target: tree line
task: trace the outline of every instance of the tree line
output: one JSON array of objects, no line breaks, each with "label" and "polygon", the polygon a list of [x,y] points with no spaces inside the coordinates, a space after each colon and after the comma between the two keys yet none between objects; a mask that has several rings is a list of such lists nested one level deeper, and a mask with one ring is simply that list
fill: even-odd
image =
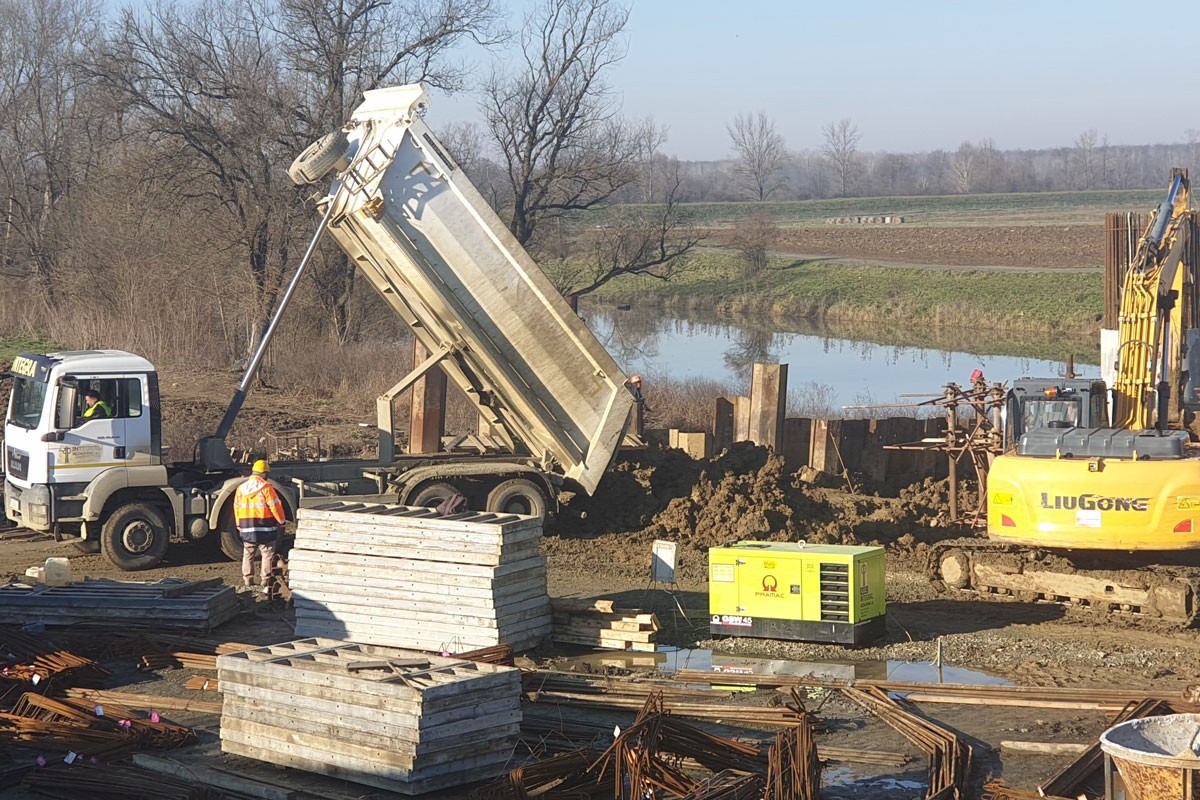
[{"label": "tree line", "polygon": [[[507,19],[498,0],[170,0],[105,16],[96,0],[0,0],[0,275],[0,333],[35,332],[71,346],[123,347],[155,357],[230,364],[254,347],[316,225],[312,187],[294,187],[285,171],[308,143],[343,125],[366,89],[416,82],[448,94],[478,87],[484,122],[441,130],[450,153],[474,176],[514,235],[540,257],[580,265],[559,277],[564,294],[577,296],[629,271],[668,277],[676,259],[700,239],[675,219],[676,170],[651,157],[663,140],[652,120],[626,120],[605,77],[624,56],[628,9],[612,0],[539,0],[522,20]],[[355,338],[400,335],[370,312],[373,300],[340,250],[328,245],[318,253],[289,330],[298,341],[318,339],[339,345]],[[609,203],[636,183],[638,198],[653,203],[580,241],[561,242],[554,220]],[[501,47],[519,55],[481,75],[464,68],[462,53]]]},{"label": "tree line", "polygon": [[822,147],[815,151],[792,152],[766,112],[761,112],[738,114],[727,126],[733,157],[713,170],[690,166],[684,172],[681,201],[796,200],[847,197],[901,196],[1152,188],[1163,185],[1172,167],[1200,168],[1200,129],[1185,130],[1183,143],[1167,145],[1113,145],[1093,128],[1082,132],[1070,146],[1035,150],[1001,150],[992,138],[963,142],[955,151],[937,150],[917,153],[861,152],[861,131],[850,117],[830,122],[821,127]]},{"label": "tree line", "polygon": [[[563,295],[574,299],[626,274],[669,280],[703,236],[678,214],[681,202],[1155,186],[1180,158],[1179,147],[1111,148],[1094,133],[1059,151],[1002,152],[990,141],[962,145],[955,153],[889,154],[860,153],[858,127],[849,119],[827,124],[821,152],[790,152],[765,112],[730,121],[731,158],[712,162],[682,162],[667,153],[668,132],[652,118],[629,119],[607,78],[625,56],[628,7],[617,0],[536,0],[522,19],[509,18],[497,0],[170,0],[109,13],[99,0],[0,0],[0,333],[34,333],[71,347],[118,347],[161,359],[227,366],[252,351],[316,225],[311,187],[294,187],[285,169],[310,142],[343,125],[366,89],[420,81],[443,94],[471,90],[479,99],[481,122],[437,128],[445,146],[518,238],[549,271]],[[282,334],[298,348],[402,336],[336,247],[321,248]],[[487,54],[502,48],[510,55],[488,69],[468,70],[463,53]],[[588,212],[603,207],[610,211],[589,222]]]}]

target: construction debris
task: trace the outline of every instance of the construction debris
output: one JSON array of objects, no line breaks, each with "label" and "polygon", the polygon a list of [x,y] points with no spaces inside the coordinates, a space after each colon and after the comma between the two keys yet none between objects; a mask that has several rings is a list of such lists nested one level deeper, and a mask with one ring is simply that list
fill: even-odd
[{"label": "construction debris", "polygon": [[220,583],[213,585],[210,581],[190,582],[169,578],[155,583],[145,583],[88,579],[63,586],[29,585],[14,582],[0,587],[0,624],[25,624],[36,620],[47,626],[66,626],[85,623],[151,622],[168,627],[211,629],[237,616],[239,606],[235,589]]},{"label": "construction debris", "polygon": [[1178,692],[1157,692],[1151,688],[1129,689],[1062,687],[1035,687],[1008,685],[976,685],[860,679],[850,681],[781,674],[714,673],[697,670],[679,670],[673,676],[673,680],[682,683],[714,683],[773,687],[796,686],[830,689],[854,688],[878,690],[891,694],[898,694],[913,702],[923,702],[1110,711],[1119,711],[1129,703],[1149,698],[1170,701],[1177,711],[1188,709]]},{"label": "construction debris", "polygon": [[1030,791],[1011,788],[1002,780],[996,780],[984,784],[981,800],[1071,800],[1067,798],[1043,794],[1039,791]]},{"label": "construction debris", "polygon": [[70,683],[78,685],[95,685],[111,674],[93,660],[56,648],[44,638],[12,629],[0,629],[0,689],[7,683],[21,685],[26,689],[38,686],[38,691],[45,691],[49,686]]},{"label": "construction debris", "polygon": [[129,708],[112,703],[94,703],[77,699],[56,700],[32,693],[25,693],[9,712],[0,712],[0,741],[13,745],[20,743],[33,744],[42,749],[67,753],[72,762],[77,757],[111,760],[126,756],[138,749],[167,749],[177,747],[193,739],[190,729],[163,720],[156,714],[145,717]]},{"label": "construction debris", "polygon": [[656,634],[661,629],[654,613],[646,613],[636,609],[614,609],[612,600],[591,602],[562,599],[551,599],[553,627],[551,633],[551,639],[556,642],[590,646],[594,648],[651,652],[656,650]]},{"label": "construction debris", "polygon": [[434,509],[336,502],[300,510],[295,544],[289,556],[289,577],[296,607],[296,636],[320,636],[363,643],[442,652],[507,644],[519,651],[534,646],[550,632],[550,610],[546,587],[545,559],[539,553],[542,530],[540,519],[518,515],[466,512],[441,517]]},{"label": "construction debris", "polygon": [[[1039,791],[1049,795],[1060,795],[1068,797],[1076,797],[1082,790],[1083,785],[1094,779],[1103,766],[1104,757],[1098,739],[1091,747],[1066,767],[1040,787]],[[1131,720],[1171,713],[1172,709],[1167,703],[1156,700],[1145,700],[1126,705],[1113,721],[1114,725]],[[1002,800],[1000,796],[995,800]]]},{"label": "construction debris", "polygon": [[65,693],[68,697],[99,704],[119,704],[133,708],[151,711],[162,710],[185,711],[206,714],[219,715],[223,711],[221,702],[197,700],[162,695],[144,694],[80,688],[68,688]]},{"label": "construction debris", "polygon": [[929,720],[908,711],[885,692],[876,688],[869,689],[843,688],[841,692],[850,700],[876,716],[926,753],[929,759],[927,800],[962,800],[969,784],[973,753],[971,747],[960,741],[954,733]]},{"label": "construction debris", "polygon": [[227,795],[207,786],[132,766],[120,764],[99,764],[73,759],[71,763],[54,763],[28,772],[21,784],[22,788],[46,797],[76,800],[81,797],[128,800],[219,800]]},{"label": "construction debris", "polygon": [[690,800],[812,800],[819,796],[820,766],[809,720],[802,714],[797,724],[780,734],[766,753],[757,746],[708,734],[680,721],[667,711],[661,694],[656,692],[647,697],[633,725],[620,731],[611,745],[597,757],[588,749],[570,750],[514,770],[503,780],[474,795],[489,800],[515,800],[533,797],[576,798],[651,797]]},{"label": "construction debris", "polygon": [[225,700],[220,729],[222,751],[408,794],[452,787],[500,774],[512,756],[520,725],[520,671],[511,668],[405,650],[320,639],[306,639],[218,657],[218,677]]}]

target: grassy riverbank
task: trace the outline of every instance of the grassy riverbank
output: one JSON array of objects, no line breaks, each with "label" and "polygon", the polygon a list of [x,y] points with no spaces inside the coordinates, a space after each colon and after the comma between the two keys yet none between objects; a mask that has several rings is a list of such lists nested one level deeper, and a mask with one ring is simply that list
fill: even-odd
[{"label": "grassy riverbank", "polygon": [[741,261],[731,254],[708,250],[693,257],[687,269],[669,283],[641,276],[613,282],[596,300],[639,303],[680,315],[703,312],[725,315],[766,317],[781,328],[800,320],[889,325],[909,329],[955,328],[978,331],[980,335],[1029,334],[1091,336],[1097,335],[1103,299],[1103,276],[1098,273],[1012,272],[997,270],[951,270],[856,266],[776,258],[764,274],[755,278],[743,278]]}]

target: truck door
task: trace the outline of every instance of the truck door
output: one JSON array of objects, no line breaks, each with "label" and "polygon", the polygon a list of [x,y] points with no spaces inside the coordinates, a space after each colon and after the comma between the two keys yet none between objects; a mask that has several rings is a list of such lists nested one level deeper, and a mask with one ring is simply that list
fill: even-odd
[{"label": "truck door", "polygon": [[[59,416],[58,428],[66,427],[59,442],[50,444],[49,461],[51,480],[55,484],[76,483],[88,483],[104,470],[125,465],[128,454],[125,431],[128,413],[127,399],[130,381],[137,385],[137,379],[94,376],[73,376],[72,380],[60,386],[56,411]],[[84,397],[88,390],[98,391],[102,401],[112,413],[111,418],[83,417],[87,407]],[[142,414],[139,399],[137,413]]]}]

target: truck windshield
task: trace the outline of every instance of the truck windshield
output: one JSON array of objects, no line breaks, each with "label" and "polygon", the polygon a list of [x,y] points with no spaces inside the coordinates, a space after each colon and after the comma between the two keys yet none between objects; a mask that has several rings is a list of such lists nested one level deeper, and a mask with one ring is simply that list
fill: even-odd
[{"label": "truck windshield", "polygon": [[11,410],[9,421],[16,425],[28,429],[34,428],[38,425],[47,393],[48,383],[30,378],[24,377],[15,377],[11,403]]}]

